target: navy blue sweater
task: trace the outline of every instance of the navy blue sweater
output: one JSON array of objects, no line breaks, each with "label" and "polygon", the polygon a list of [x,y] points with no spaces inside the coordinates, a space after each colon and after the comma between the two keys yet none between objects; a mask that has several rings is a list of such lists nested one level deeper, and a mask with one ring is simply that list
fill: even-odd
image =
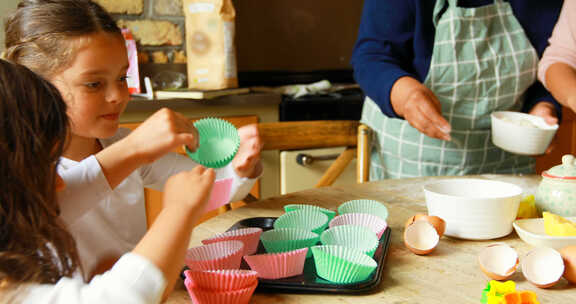
[{"label": "navy blue sweater", "polygon": [[[433,24],[433,11],[436,0],[364,0],[364,6],[362,19],[357,40],[352,58],[355,78],[365,93],[377,103],[385,115],[392,117],[398,117],[392,107],[390,99],[391,88],[397,79],[404,76],[411,76],[423,82],[427,75],[430,64],[435,34],[435,28]],[[540,57],[546,47],[562,6],[562,0],[509,0],[515,15]],[[523,111],[529,111],[538,101],[548,101],[553,102],[560,117],[560,106],[540,82],[536,81],[527,91]],[[459,0],[459,7],[475,7],[490,4],[495,0]]]}]

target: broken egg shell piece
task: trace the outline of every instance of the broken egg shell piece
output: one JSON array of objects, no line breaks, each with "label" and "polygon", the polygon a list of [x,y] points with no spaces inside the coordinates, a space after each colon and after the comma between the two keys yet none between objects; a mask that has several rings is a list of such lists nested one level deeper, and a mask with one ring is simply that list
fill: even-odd
[{"label": "broken egg shell piece", "polygon": [[405,224],[405,228],[412,224],[416,221],[420,221],[421,220],[426,221],[432,225],[436,230],[439,235],[439,237],[442,237],[445,231],[445,226],[446,226],[445,222],[442,218],[435,216],[431,216],[424,214],[416,214],[408,219]]},{"label": "broken egg shell piece", "polygon": [[565,267],[561,254],[557,251],[551,248],[545,247],[539,247],[541,248],[536,248],[527,253],[522,260],[522,271],[526,279],[534,285],[540,288],[546,288],[554,286],[559,281],[563,274]]},{"label": "broken egg shell piece", "polygon": [[511,277],[516,270],[519,263],[518,253],[513,248],[506,244],[501,243],[486,246],[480,253],[478,259],[480,268],[485,275],[494,280],[505,280]]},{"label": "broken egg shell piece", "polygon": [[436,247],[438,243],[440,238],[436,230],[433,225],[426,221],[416,221],[404,229],[404,243],[407,248],[414,253],[418,255],[425,255],[433,251]]}]

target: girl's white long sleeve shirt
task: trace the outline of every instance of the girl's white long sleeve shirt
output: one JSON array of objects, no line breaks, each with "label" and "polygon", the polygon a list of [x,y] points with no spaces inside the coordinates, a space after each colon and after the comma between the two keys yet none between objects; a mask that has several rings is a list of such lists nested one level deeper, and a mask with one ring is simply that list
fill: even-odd
[{"label": "girl's white long sleeve shirt", "polygon": [[[187,157],[176,153],[170,153],[152,163],[139,168],[133,172],[114,189],[111,189],[95,156],[91,156],[79,162],[62,157],[58,166],[58,172],[66,184],[66,188],[60,193],[58,198],[61,209],[61,215],[77,243],[78,250],[85,276],[91,273],[101,260],[118,257],[132,250],[147,230],[144,187],[162,191],[167,178],[179,172],[194,169],[198,164]],[[240,200],[246,196],[257,179],[242,178],[238,176],[232,166],[229,165],[216,171],[216,179],[233,178],[230,202]],[[104,148],[128,135],[130,131],[126,129],[119,129],[116,135],[111,138],[100,141]]]},{"label": "girl's white long sleeve shirt", "polygon": [[113,268],[101,275],[96,276],[87,284],[80,276],[73,278],[62,278],[55,284],[32,284],[20,287],[14,295],[16,303],[29,304],[92,304],[111,303],[134,304],[152,304],[159,303],[166,287],[166,281],[162,273],[155,265],[145,258],[133,253],[127,253],[120,258]]}]

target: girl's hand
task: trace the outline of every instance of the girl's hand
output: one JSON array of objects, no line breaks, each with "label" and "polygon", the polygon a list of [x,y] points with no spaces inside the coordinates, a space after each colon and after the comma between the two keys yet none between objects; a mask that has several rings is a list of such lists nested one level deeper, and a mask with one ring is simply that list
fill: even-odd
[{"label": "girl's hand", "polygon": [[150,163],[161,157],[172,150],[185,144],[191,151],[195,151],[198,146],[198,133],[192,122],[187,118],[182,115],[167,108],[162,108],[147,119],[126,138],[130,147],[144,163]]},{"label": "girl's hand", "polygon": [[[529,113],[530,114],[542,117],[546,122],[546,123],[550,125],[554,125],[558,123],[558,119],[555,107],[551,103],[547,102],[541,101],[534,106]],[[556,141],[558,137],[556,135],[545,152],[546,155],[552,152],[556,146]]]},{"label": "girl's hand", "polygon": [[240,144],[239,150],[232,161],[232,164],[238,176],[243,177],[254,178],[260,175],[262,171],[261,157],[260,156],[262,145],[256,124],[251,124],[239,128]]},{"label": "girl's hand", "polygon": [[213,169],[208,169],[202,166],[198,166],[191,170],[180,172],[174,175],[167,180],[164,189],[164,195],[163,204],[164,208],[169,208],[174,207],[182,209],[187,208],[192,208],[194,214],[200,216],[208,200],[215,178],[215,173]]}]

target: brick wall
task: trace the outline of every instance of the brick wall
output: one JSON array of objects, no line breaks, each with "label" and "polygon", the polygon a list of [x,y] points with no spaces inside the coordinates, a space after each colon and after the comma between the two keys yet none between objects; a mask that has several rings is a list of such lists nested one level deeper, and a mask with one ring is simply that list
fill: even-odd
[{"label": "brick wall", "polygon": [[93,0],[100,4],[118,20],[118,25],[122,27],[129,28],[133,34],[138,46],[139,56],[139,61],[143,63],[149,62],[156,63],[186,63],[185,50],[185,26],[184,15],[182,9],[182,0]]}]

